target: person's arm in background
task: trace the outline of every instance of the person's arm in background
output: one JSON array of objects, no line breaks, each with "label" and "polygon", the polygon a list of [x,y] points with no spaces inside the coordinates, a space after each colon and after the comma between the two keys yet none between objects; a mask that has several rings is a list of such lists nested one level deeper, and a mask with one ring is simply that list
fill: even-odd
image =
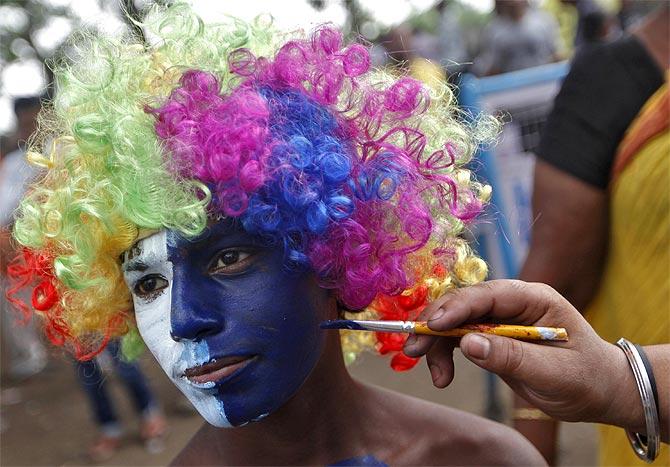
[{"label": "person's arm in background", "polygon": [[[584,182],[569,174],[538,159],[535,169],[533,199],[533,227],[531,244],[527,258],[519,275],[520,280],[546,283],[554,288],[579,310],[583,311],[595,294],[600,278],[606,254],[608,229],[608,205],[607,192]],[[553,420],[538,418],[525,419],[515,415],[513,422],[514,427],[533,443],[550,465],[555,464],[558,433],[558,423]],[[520,409],[532,408],[531,404],[515,395],[514,404],[517,415],[523,413]]]},{"label": "person's arm in background", "polygon": [[608,229],[608,196],[607,191],[586,183],[573,176],[538,159],[535,169],[533,195],[533,222],[531,243],[527,257],[519,275],[520,280],[546,283],[555,289],[580,311],[584,310],[595,294],[602,272],[607,249]]},{"label": "person's arm in background", "polygon": [[[577,422],[594,422],[615,425],[640,433],[646,433],[645,415],[633,372],[623,351],[599,337],[577,310],[554,290],[544,284],[534,284],[511,280],[496,280],[453,291],[433,302],[426,308],[419,319],[428,321],[429,328],[438,331],[445,331],[469,322],[485,320],[523,325],[566,327],[570,339],[565,342],[527,342],[489,334],[470,334],[460,339],[461,352],[475,364],[500,376],[513,390],[556,419]],[[454,340],[416,335],[405,344],[405,354],[415,357],[425,354],[429,365],[439,367],[433,382],[436,387],[445,388],[453,378],[453,349],[456,344]],[[670,438],[670,345],[644,346],[654,374],[658,391],[661,440],[668,443]]]}]

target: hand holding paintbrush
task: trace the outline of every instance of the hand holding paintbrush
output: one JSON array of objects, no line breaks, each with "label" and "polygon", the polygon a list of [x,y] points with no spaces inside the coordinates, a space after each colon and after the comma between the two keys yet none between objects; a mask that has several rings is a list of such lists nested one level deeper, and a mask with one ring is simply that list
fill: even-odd
[{"label": "hand holding paintbrush", "polygon": [[[612,416],[633,418],[630,401],[637,397],[635,383],[623,352],[615,346],[601,339],[572,305],[550,287],[540,284],[527,284],[519,281],[499,280],[457,290],[431,303],[418,318],[426,321],[432,331],[445,332],[464,327],[464,323],[486,320],[540,327],[551,325],[565,327],[570,335],[569,341],[542,341],[526,342],[488,333],[468,333],[461,339],[459,345],[464,356],[477,365],[499,375],[519,395],[554,418],[572,421],[595,421],[622,424],[620,420],[615,422]],[[457,343],[453,340],[418,334],[408,338],[404,351],[408,356],[415,357],[425,355],[435,387],[446,387],[454,376],[452,353]],[[610,411],[611,406],[617,408],[617,413]]]}]

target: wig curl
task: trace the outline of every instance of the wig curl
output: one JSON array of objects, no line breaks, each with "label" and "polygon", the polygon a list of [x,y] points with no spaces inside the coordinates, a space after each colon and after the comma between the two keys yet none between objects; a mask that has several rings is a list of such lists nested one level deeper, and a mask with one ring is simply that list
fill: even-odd
[{"label": "wig curl", "polygon": [[[371,67],[369,51],[359,43],[345,45],[341,33],[327,24],[309,33],[280,33],[267,24],[233,21],[207,26],[187,6],[181,4],[151,13],[143,24],[157,41],[149,49],[129,39],[81,38],[78,59],[56,70],[59,91],[52,109],[47,112],[27,158],[45,169],[42,179],[33,186],[19,208],[14,235],[24,249],[10,267],[10,299],[25,312],[44,316],[48,335],[55,344],[72,347],[80,359],[90,358],[102,349],[108,340],[134,329],[131,297],[123,281],[119,256],[147,232],[169,228],[189,237],[201,233],[210,217],[238,218],[245,230],[284,250],[286,269],[312,269],[322,287],[332,289],[344,308],[384,319],[414,319],[429,301],[452,287],[483,280],[487,267],[470,251],[460,234],[482,209],[491,189],[474,181],[465,167],[477,147],[496,135],[494,120],[480,119],[469,125],[451,101],[450,89],[435,97],[421,81]],[[373,345],[382,353],[395,353],[393,368],[406,370],[416,362],[398,354],[404,338],[379,334]],[[362,342],[344,332],[347,356],[360,350]],[[32,303],[22,303],[16,295],[21,288],[32,288]]]}]

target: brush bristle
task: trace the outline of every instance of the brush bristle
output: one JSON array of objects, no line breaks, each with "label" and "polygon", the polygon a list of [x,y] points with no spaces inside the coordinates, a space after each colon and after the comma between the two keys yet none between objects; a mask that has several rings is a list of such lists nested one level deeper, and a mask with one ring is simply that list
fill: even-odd
[{"label": "brush bristle", "polygon": [[328,320],[330,321],[325,321],[320,324],[320,328],[325,329],[337,329],[360,330],[366,330],[364,327],[352,320]]}]

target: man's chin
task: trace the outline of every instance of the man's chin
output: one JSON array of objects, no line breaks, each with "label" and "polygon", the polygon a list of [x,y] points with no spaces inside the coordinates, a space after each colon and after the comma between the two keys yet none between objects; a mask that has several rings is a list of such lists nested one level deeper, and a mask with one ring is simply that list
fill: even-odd
[{"label": "man's chin", "polygon": [[196,390],[189,385],[182,384],[176,384],[182,392],[200,415],[204,418],[207,423],[218,428],[229,428],[233,427],[226,414],[223,404],[215,395]]},{"label": "man's chin", "polygon": [[208,414],[204,414],[201,412],[199,412],[206,422],[213,426],[217,428],[238,428],[243,427],[252,423],[258,422],[266,418],[270,413],[264,413],[257,416],[249,420],[243,421],[238,421],[234,424],[231,424],[227,419],[223,420],[219,417],[212,417]]}]

